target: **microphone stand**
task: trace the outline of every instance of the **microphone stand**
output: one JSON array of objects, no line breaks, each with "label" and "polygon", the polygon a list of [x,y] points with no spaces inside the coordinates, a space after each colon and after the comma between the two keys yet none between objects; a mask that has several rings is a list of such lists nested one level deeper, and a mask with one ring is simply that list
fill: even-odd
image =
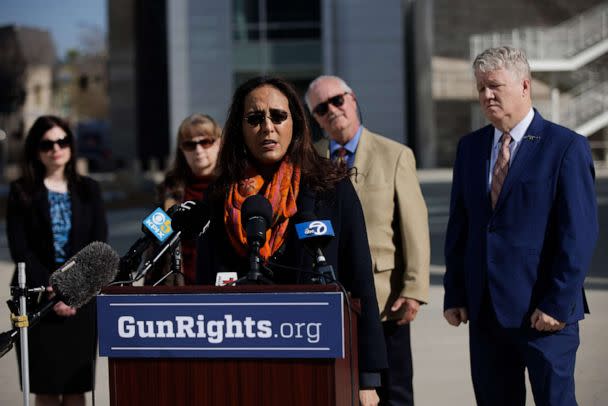
[{"label": "microphone stand", "polygon": [[157,286],[161,283],[167,278],[171,275],[182,274],[181,263],[182,263],[181,248],[179,244],[175,244],[175,245],[171,247],[170,256],[171,254],[170,272],[166,273],[166,274],[151,286]]},{"label": "microphone stand", "polygon": [[250,247],[249,260],[249,271],[247,275],[237,280],[233,285],[248,284],[274,284],[271,280],[265,277],[260,270],[261,263],[259,251],[260,251],[260,241],[255,240],[251,243]]},{"label": "microphone stand", "polygon": [[335,274],[332,265],[327,263],[326,259],[323,254],[320,248],[317,248],[316,251],[316,261],[315,259],[313,270],[316,275],[311,279],[315,283],[326,285],[324,284],[335,282],[336,280]]},{"label": "microphone stand", "polygon": [[21,320],[20,327],[20,338],[21,360],[21,372],[22,388],[24,405],[29,406],[29,391],[30,393],[29,370],[28,333],[26,294],[26,284],[25,263],[20,261],[17,265],[18,271],[18,283],[20,291],[19,301],[20,309],[20,317],[26,319],[25,324]]},{"label": "microphone stand", "polygon": [[[163,244],[159,250],[156,253],[153,258],[147,261],[144,266],[137,274],[131,282],[135,282],[145,276],[148,271],[152,268],[168,249],[172,248],[179,242],[182,232],[177,230],[171,237],[168,243]],[[161,281],[168,275],[173,272],[169,273],[154,285],[155,286]],[[180,256],[180,269],[181,267],[181,254]]]}]

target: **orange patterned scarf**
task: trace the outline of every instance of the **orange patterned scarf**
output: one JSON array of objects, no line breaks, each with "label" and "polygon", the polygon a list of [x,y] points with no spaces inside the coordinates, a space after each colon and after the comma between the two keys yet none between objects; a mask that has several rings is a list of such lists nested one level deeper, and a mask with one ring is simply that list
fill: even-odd
[{"label": "orange patterned scarf", "polygon": [[[283,244],[289,220],[297,211],[296,202],[300,184],[300,169],[292,164],[288,159],[284,159],[275,173],[270,183],[266,186],[264,194],[271,204],[273,212],[272,223],[266,234],[266,241],[259,254],[266,260],[277,251],[279,247]],[[237,253],[241,256],[247,256],[247,241],[245,231],[241,224],[241,207],[245,199],[250,196],[258,193],[263,189],[265,182],[262,177],[251,164],[247,169],[245,178],[236,184],[231,185],[224,206],[224,223],[230,242]]]}]

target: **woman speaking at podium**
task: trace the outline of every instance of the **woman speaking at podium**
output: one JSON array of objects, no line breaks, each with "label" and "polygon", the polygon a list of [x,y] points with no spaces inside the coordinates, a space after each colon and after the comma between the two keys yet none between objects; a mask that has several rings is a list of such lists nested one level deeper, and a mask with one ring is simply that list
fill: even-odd
[{"label": "woman speaking at podium", "polygon": [[241,210],[243,202],[252,195],[260,195],[267,199],[272,209],[269,231],[259,251],[262,268],[268,268],[273,273],[264,273],[263,278],[282,284],[302,283],[312,271],[311,257],[297,235],[294,225],[297,221],[297,213],[312,213],[317,219],[331,222],[336,235],[324,249],[326,260],[333,267],[337,278],[353,296],[360,299],[362,309],[359,321],[359,336],[360,397],[362,405],[374,405],[379,401],[374,388],[380,386],[380,371],[387,367],[386,353],[378,311],[372,274],[370,254],[362,209],[346,169],[318,155],[314,149],[308,119],[299,97],[291,85],[282,79],[270,77],[256,77],[242,84],[235,92],[224,129],[218,164],[220,178],[209,188],[210,220],[209,226],[199,237],[197,276],[199,283],[212,284],[229,272],[236,272],[238,278],[246,278],[250,263],[247,237],[242,225],[248,222]]}]

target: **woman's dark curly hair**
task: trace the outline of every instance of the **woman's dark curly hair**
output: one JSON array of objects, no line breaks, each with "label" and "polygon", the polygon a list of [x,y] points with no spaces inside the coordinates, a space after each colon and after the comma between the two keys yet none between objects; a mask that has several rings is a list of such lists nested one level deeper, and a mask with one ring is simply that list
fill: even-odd
[{"label": "woman's dark curly hair", "polygon": [[285,80],[275,77],[262,76],[253,78],[239,86],[234,93],[227,120],[224,127],[218,165],[220,170],[220,175],[217,185],[217,192],[225,191],[228,186],[243,179],[251,154],[247,152],[243,134],[244,111],[245,99],[254,90],[263,86],[270,86],[276,88],[287,98],[293,123],[293,130],[292,139],[286,154],[290,161],[301,170],[301,182],[314,191],[324,191],[330,189],[338,182],[348,176],[347,170],[338,166],[328,159],[320,156],[314,148],[311,131],[307,115],[300,98],[294,88]]},{"label": "woman's dark curly hair", "polygon": [[45,133],[55,127],[61,128],[65,133],[70,143],[69,146],[71,153],[70,158],[65,167],[65,176],[70,186],[74,186],[81,180],[76,170],[76,154],[73,134],[68,123],[59,117],[51,115],[45,115],[37,118],[26,136],[21,166],[24,185],[27,192],[31,192],[38,188],[43,181],[46,174],[46,169],[39,156],[39,144]]}]

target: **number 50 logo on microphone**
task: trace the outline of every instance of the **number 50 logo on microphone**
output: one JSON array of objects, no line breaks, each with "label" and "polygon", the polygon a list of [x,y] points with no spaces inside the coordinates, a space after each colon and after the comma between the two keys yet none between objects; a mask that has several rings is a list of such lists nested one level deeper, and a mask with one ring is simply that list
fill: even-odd
[{"label": "number 50 logo on microphone", "polygon": [[157,209],[144,219],[143,223],[146,228],[161,242],[162,242],[172,234],[173,230],[171,226],[171,219],[161,208],[157,208]]}]

